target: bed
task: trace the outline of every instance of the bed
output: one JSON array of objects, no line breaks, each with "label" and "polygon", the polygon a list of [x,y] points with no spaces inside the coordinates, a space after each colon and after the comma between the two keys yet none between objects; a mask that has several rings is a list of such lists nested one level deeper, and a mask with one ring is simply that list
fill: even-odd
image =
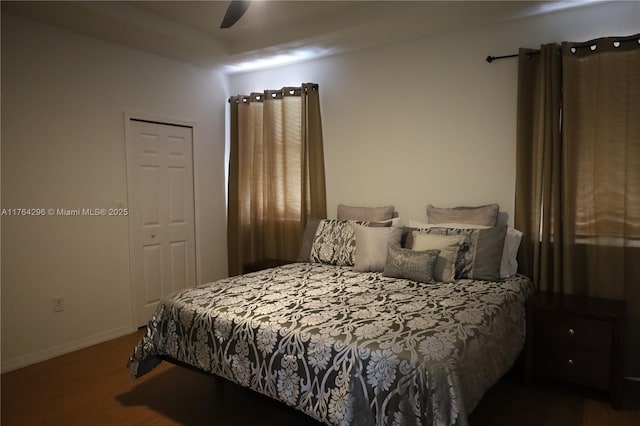
[{"label": "bed", "polygon": [[326,424],[339,425],[465,425],[469,414],[484,394],[512,365],[521,351],[525,336],[524,302],[533,289],[531,281],[520,275],[497,281],[458,279],[453,282],[427,284],[407,279],[387,277],[379,272],[358,272],[349,266],[337,266],[314,262],[300,262],[231,278],[183,291],[161,302],[144,336],[131,355],[128,366],[133,377],[139,377],[167,358],[225,378],[287,404]]}]

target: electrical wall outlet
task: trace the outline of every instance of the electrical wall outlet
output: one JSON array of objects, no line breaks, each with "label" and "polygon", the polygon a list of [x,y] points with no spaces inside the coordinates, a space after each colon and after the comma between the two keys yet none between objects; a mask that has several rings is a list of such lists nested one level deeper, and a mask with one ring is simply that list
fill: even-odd
[{"label": "electrical wall outlet", "polygon": [[60,312],[64,311],[64,296],[55,296],[53,299],[53,312]]}]

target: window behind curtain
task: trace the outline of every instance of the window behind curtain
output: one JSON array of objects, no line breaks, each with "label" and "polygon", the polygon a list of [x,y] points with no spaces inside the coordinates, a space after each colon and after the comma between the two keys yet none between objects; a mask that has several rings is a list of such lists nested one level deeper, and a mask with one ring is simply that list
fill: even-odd
[{"label": "window behind curtain", "polygon": [[640,55],[637,50],[624,50],[623,44],[615,48],[610,38],[597,41],[595,52],[588,46],[571,51],[573,45],[568,43],[563,44],[563,129],[567,174],[574,176],[568,183],[570,193],[575,191],[575,237],[610,237],[640,240]]},{"label": "window behind curtain", "polygon": [[297,259],[307,216],[326,218],[326,203],[324,169],[324,160],[318,86],[308,83],[296,88],[286,87],[280,90],[268,90],[248,96],[231,97],[229,173],[229,194],[227,240],[230,276],[242,273],[246,265],[267,260],[292,261]]}]

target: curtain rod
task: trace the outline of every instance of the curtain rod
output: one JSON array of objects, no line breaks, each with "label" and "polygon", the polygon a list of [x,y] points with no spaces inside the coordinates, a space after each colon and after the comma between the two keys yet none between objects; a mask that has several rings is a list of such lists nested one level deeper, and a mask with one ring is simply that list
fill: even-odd
[{"label": "curtain rod", "polygon": [[[485,58],[486,62],[490,63],[494,61],[494,60],[498,60],[517,57],[520,55],[518,54],[509,54],[511,55],[496,56],[492,56],[490,55]],[[541,53],[540,52],[540,50],[532,50],[528,52],[527,51],[526,56],[529,58],[533,55]]]},{"label": "curtain rod", "polygon": [[[319,89],[319,85],[316,83],[306,83],[299,87],[284,87],[280,89],[269,89],[262,92],[254,92],[249,95],[239,95],[235,96],[236,100],[238,104],[241,97],[244,103],[251,98],[254,97],[257,101],[261,102],[263,97],[267,96],[267,93],[273,97],[277,97],[289,95],[294,96],[298,96],[300,92],[304,90],[306,93],[309,89],[316,91]],[[231,103],[232,97],[228,98],[228,103]]]},{"label": "curtain rod", "polygon": [[[607,37],[595,39],[580,43],[572,43],[564,42],[563,45],[567,44],[572,47],[572,51],[574,54],[576,49],[587,48],[594,50],[593,47],[599,42],[607,41],[612,42],[615,47],[617,47],[624,42],[635,41],[640,43],[640,34],[633,34],[635,35],[620,37]],[[489,55],[485,58],[486,62],[490,63],[496,60],[518,57],[518,54],[508,54],[510,55],[494,56]],[[526,53],[529,58],[532,55],[539,54],[541,50],[532,50]],[[560,45],[558,50],[561,50]]]},{"label": "curtain rod", "polygon": [[494,60],[498,60],[503,59],[516,57],[519,55],[517,54],[509,54],[511,55],[496,56],[492,56],[490,55],[486,57],[486,62],[490,63],[494,61]]}]

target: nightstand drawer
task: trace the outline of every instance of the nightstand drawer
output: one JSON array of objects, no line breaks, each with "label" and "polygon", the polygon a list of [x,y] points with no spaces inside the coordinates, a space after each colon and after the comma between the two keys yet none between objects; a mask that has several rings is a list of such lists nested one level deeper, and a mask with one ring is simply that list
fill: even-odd
[{"label": "nightstand drawer", "polygon": [[557,343],[568,346],[596,351],[610,351],[612,344],[612,327],[610,322],[594,319],[578,317],[539,311],[535,323],[535,339],[541,341]]},{"label": "nightstand drawer", "polygon": [[611,376],[611,357],[609,352],[597,351],[592,351],[562,346],[557,346],[549,345],[540,347],[536,350],[535,357],[536,370],[541,374],[599,388],[606,390],[610,390]]},{"label": "nightstand drawer", "polygon": [[527,332],[525,366],[525,382],[530,382],[534,374],[554,379],[592,387],[610,392],[614,406],[619,405],[622,374],[621,368],[624,349],[624,341],[625,303],[620,301],[572,295],[538,292],[527,301]]}]

